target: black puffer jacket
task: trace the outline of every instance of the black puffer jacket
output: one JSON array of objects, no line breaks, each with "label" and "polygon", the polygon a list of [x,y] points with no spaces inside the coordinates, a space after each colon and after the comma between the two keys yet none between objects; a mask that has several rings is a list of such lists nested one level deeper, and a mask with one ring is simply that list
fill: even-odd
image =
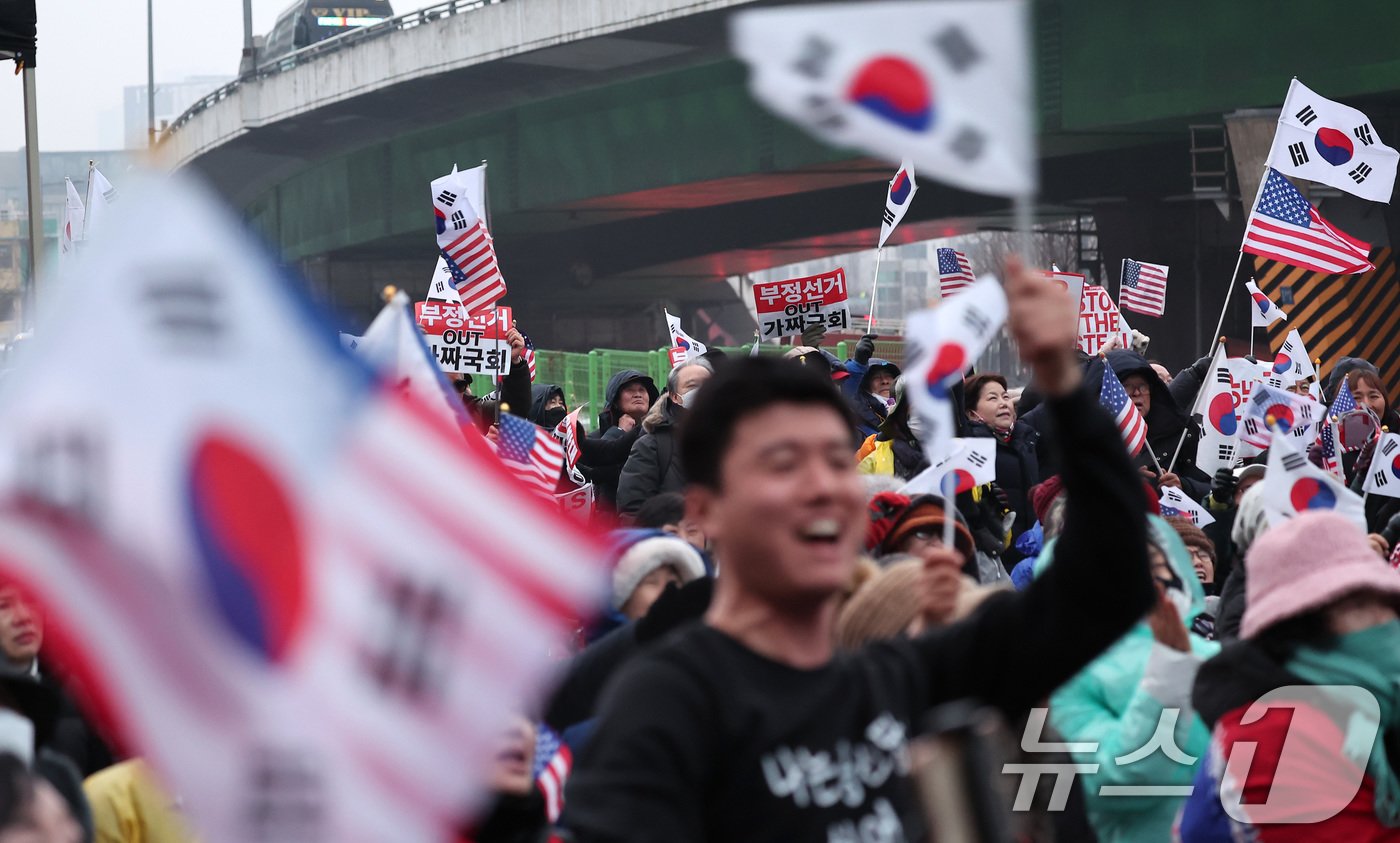
[{"label": "black puffer jacket", "polygon": [[682,490],[685,485],[685,477],[677,452],[674,427],[686,411],[668,397],[658,401],[640,425],[645,432],[634,444],[620,475],[617,500],[618,513],[625,515],[634,515],[646,501],[658,494]]},{"label": "black puffer jacket", "polygon": [[[1148,428],[1147,445],[1135,460],[1135,465],[1155,468],[1153,453],[1164,471],[1168,468],[1180,442],[1180,452],[1172,471],[1181,478],[1183,492],[1200,502],[1209,491],[1209,477],[1196,466],[1196,454],[1200,436],[1200,428],[1176,402],[1169,390],[1141,354],[1130,350],[1115,350],[1108,353],[1107,360],[1120,381],[1133,374],[1143,375],[1151,389],[1151,404],[1146,420]],[[1046,440],[1054,435],[1049,431],[1046,414],[1037,406],[1021,419],[1042,434],[1037,449],[1042,475],[1049,476],[1058,472],[1058,460],[1054,445]],[[1097,396],[1101,388],[1104,362],[1102,358],[1094,357],[1085,362],[1084,382],[1091,394]]]},{"label": "black puffer jacket", "polygon": [[985,422],[971,420],[965,425],[964,436],[975,438],[992,438],[996,440],[996,485],[1006,493],[1016,517],[1013,528],[1013,536],[1019,535],[1035,523],[1036,518],[1029,499],[1029,489],[1041,481],[1037,450],[1040,434],[1033,428],[1019,421],[1013,425],[1009,437],[1000,436]]},{"label": "black puffer jacket", "polygon": [[[641,433],[640,424],[631,431],[625,432],[616,426],[616,419],[620,415],[617,404],[622,389],[629,384],[640,381],[646,388],[649,396],[649,406],[655,403],[660,393],[652,379],[638,370],[624,370],[617,373],[610,379],[605,394],[606,406],[598,413],[599,427],[590,436],[591,440],[603,440],[613,445],[613,440],[625,437],[634,442]],[[618,454],[612,449],[599,449],[581,446],[581,459],[589,461],[596,497],[610,507],[615,506],[620,475],[631,447],[629,443],[628,449]]]}]

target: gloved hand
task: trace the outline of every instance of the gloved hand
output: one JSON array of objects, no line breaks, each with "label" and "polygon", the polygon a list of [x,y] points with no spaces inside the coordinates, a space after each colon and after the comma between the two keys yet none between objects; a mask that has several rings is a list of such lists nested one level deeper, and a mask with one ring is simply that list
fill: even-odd
[{"label": "gloved hand", "polygon": [[822,322],[816,324],[810,325],[802,332],[801,336],[802,344],[808,346],[815,348],[819,348],[824,338],[827,331],[826,324]]},{"label": "gloved hand", "polygon": [[1239,482],[1230,468],[1220,468],[1215,473],[1212,479],[1210,490],[1210,497],[1219,504],[1226,504],[1230,503]]},{"label": "gloved hand", "polygon": [[1199,359],[1190,367],[1190,371],[1200,380],[1204,382],[1208,374],[1212,360],[1212,356],[1206,356]]},{"label": "gloved hand", "polygon": [[993,483],[989,485],[989,490],[997,504],[1004,511],[1008,511],[1012,509],[1011,501],[1006,491],[997,484]]},{"label": "gloved hand", "polygon": [[862,366],[868,366],[870,361],[874,354],[877,335],[873,334],[865,334],[858,342],[855,349],[853,358],[855,362]]},{"label": "gloved hand", "polygon": [[1145,354],[1151,339],[1150,336],[1135,329],[1132,332],[1132,349],[1140,354]]}]

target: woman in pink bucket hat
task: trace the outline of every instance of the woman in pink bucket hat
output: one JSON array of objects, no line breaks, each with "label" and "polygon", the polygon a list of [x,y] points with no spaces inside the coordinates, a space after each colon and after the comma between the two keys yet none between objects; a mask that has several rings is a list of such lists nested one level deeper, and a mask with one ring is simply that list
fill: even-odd
[{"label": "woman in pink bucket hat", "polygon": [[1199,669],[1192,698],[1197,712],[1213,730],[1210,751],[1179,821],[1180,841],[1216,840],[1221,832],[1266,843],[1321,840],[1400,841],[1400,575],[1386,564],[1363,532],[1351,520],[1327,510],[1302,514],[1262,533],[1246,554],[1247,592],[1240,638]]}]

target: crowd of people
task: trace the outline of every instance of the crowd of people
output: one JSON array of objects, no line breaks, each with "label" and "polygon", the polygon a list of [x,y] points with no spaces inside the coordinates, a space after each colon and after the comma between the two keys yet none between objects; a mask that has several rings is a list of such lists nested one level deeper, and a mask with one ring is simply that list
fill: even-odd
[{"label": "crowd of people", "polygon": [[[561,470],[559,491],[591,482],[613,561],[610,600],[581,625],[554,692],[502,734],[488,809],[461,831],[469,841],[904,841],[959,839],[943,809],[917,797],[938,783],[922,761],[931,709],[967,700],[996,713],[1020,746],[1016,762],[1077,771],[1067,787],[1042,783],[1009,817],[1017,841],[1400,840],[1400,780],[1388,755],[1400,745],[1400,576],[1387,564],[1398,500],[1374,495],[1366,501],[1367,533],[1339,514],[1313,511],[1274,525],[1264,505],[1265,456],[1209,476],[1195,466],[1201,423],[1189,413],[1211,360],[1204,358],[1174,374],[1136,347],[1088,357],[1076,351],[1073,304],[1013,259],[1006,267],[1009,331],[1031,376],[1023,390],[999,373],[969,370],[953,396],[959,437],[995,441],[996,479],[946,498],[902,490],[929,465],[908,382],[895,362],[875,357],[875,336],[862,337],[848,361],[823,350],[819,332],[781,355],[729,358],[717,350],[679,363],[662,385],[635,369],[614,373],[591,434],[578,427],[578,471]],[[179,816],[178,781],[158,785],[136,755],[96,732],[44,651],[44,619],[13,586],[0,595],[0,840],[193,840]],[[457,385],[473,421],[492,439],[505,412],[554,431],[572,410],[558,384],[531,383],[527,365],[515,365],[491,397],[473,398],[465,379]],[[1328,401],[1344,389],[1382,425],[1399,429],[1379,372],[1364,359],[1336,363],[1321,386]],[[1146,448],[1133,458],[1096,393],[1109,366],[1146,423]],[[1204,529],[1158,504],[1163,488],[1178,488],[1215,517]],[[1342,457],[1346,481],[1358,489],[1374,458],[1375,439]],[[1251,706],[1283,688],[1292,718],[1262,717]],[[1322,692],[1335,686],[1364,689],[1370,708]],[[1249,746],[1256,761],[1236,769],[1235,748]],[[519,364],[527,344],[515,330],[509,338]]]}]

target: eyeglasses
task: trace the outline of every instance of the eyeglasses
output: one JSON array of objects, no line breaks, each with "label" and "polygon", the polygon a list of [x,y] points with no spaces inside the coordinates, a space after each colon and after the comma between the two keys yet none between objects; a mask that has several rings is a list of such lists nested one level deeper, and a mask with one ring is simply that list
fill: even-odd
[{"label": "eyeglasses", "polygon": [[942,532],[941,528],[935,527],[921,527],[914,530],[910,533],[910,537],[926,542],[931,542],[942,546]]},{"label": "eyeglasses", "polygon": [[1146,394],[1150,392],[1150,388],[1148,384],[1142,383],[1134,383],[1132,386],[1124,384],[1125,391],[1131,396]]}]

